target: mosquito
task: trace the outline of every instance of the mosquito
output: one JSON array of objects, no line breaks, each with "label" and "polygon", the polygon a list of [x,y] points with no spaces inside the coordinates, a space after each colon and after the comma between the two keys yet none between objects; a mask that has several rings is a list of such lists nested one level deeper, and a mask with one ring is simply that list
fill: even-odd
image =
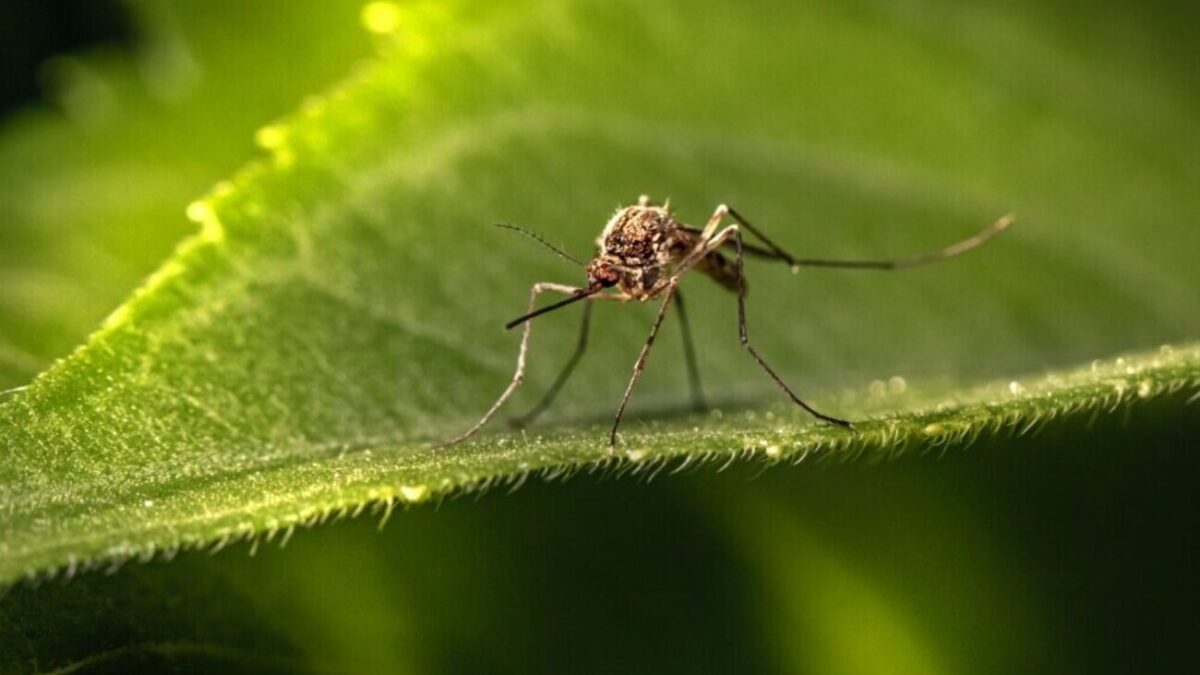
[{"label": "mosquito", "polygon": [[[597,239],[598,254],[586,265],[530,231],[506,224],[497,225],[526,234],[586,270],[587,284],[581,287],[549,282],[535,283],[530,289],[526,313],[504,325],[507,330],[523,325],[515,372],[506,389],[477,422],[463,433],[444,442],[440,446],[455,445],[473,436],[490,421],[523,382],[533,319],[581,301],[585,302],[580,335],[572,356],[540,402],[526,415],[514,421],[519,426],[530,423],[551,404],[586,350],[593,301],[628,303],[660,299],[657,315],[639,354],[612,423],[607,449],[615,453],[621,420],[668,310],[675,305],[682,327],[685,353],[694,408],[704,408],[692,339],[679,282],[686,273],[697,270],[737,295],[739,342],[766,373],[796,405],[818,420],[854,431],[852,422],[822,413],[800,398],[783,380],[751,344],[747,326],[745,304],[747,286],[743,266],[746,255],[787,263],[794,271],[804,267],[894,271],[925,265],[952,258],[979,246],[1014,222],[1013,214],[1005,215],[973,236],[937,250],[907,257],[887,260],[842,260],[798,258],[788,254],[731,206],[718,205],[702,229],[676,221],[668,204],[654,206],[644,194],[635,205],[618,208]],[[565,298],[539,308],[536,301],[544,293],[562,294]],[[743,242],[743,230],[754,236],[760,245]],[[727,217],[735,222],[722,229],[721,224]],[[726,255],[732,247],[733,263]]]}]

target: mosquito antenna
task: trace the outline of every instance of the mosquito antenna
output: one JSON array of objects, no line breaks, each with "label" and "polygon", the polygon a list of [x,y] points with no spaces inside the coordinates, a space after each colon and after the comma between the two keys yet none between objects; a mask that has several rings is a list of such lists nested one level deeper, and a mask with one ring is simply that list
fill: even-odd
[{"label": "mosquito antenna", "polygon": [[897,270],[929,264],[957,256],[979,246],[992,237],[1005,229],[1015,221],[1014,214],[1007,214],[973,236],[938,250],[908,257],[890,260],[836,260],[814,259],[796,259],[786,260],[793,266],[858,269]]},{"label": "mosquito antenna", "polygon": [[515,319],[505,324],[505,329],[511,329],[541,315],[558,309],[588,297],[602,290],[602,287],[598,286],[592,288],[581,289],[565,299],[538,309],[530,313]]},{"label": "mosquito antenna", "polygon": [[494,223],[495,227],[512,230],[528,236],[554,252],[564,259],[574,263],[581,267],[586,267],[584,263],[572,256],[534,232],[510,224],[500,223]]}]

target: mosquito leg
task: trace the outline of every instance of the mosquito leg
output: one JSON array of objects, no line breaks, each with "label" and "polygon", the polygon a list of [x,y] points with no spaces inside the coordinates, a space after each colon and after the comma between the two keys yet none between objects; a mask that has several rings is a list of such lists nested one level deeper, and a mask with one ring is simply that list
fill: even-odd
[{"label": "mosquito leg", "polygon": [[848,421],[826,415],[816,410],[796,395],[758,353],[750,343],[745,315],[745,284],[743,262],[743,255],[741,235],[736,226],[730,226],[719,239],[729,237],[733,239],[736,252],[736,261],[735,265],[737,285],[739,338],[741,343],[778,386],[799,406],[816,418],[850,429],[854,429],[853,425]]},{"label": "mosquito leg", "polygon": [[707,408],[702,389],[700,378],[690,326],[682,294],[677,288],[675,295],[678,316],[680,320],[691,397],[693,410],[701,411]]},{"label": "mosquito leg", "polygon": [[713,237],[722,219],[732,211],[726,204],[721,204],[716,208],[700,234],[700,243],[705,244]]},{"label": "mosquito leg", "polygon": [[[687,270],[691,269],[706,255],[716,249],[719,245],[712,245],[718,227],[722,219],[729,214],[729,209],[724,203],[716,208],[703,229],[699,230],[685,226],[679,224],[679,228],[696,236],[692,250],[682,256],[671,279],[676,280]],[[655,289],[656,293],[667,286],[668,280],[660,279]]]},{"label": "mosquito leg", "polygon": [[[726,207],[731,218],[765,244],[772,254],[777,257],[792,265],[796,265],[796,259],[777,245],[754,226],[732,207]],[[733,237],[738,243],[735,245],[741,250],[740,234]]]},{"label": "mosquito leg", "polygon": [[609,452],[614,454],[617,438],[617,432],[633,389],[644,368],[648,355],[668,309],[676,293],[676,284],[673,280],[666,289],[664,298],[650,333],[634,365],[634,369],[616,414],[610,434]]},{"label": "mosquito leg", "polygon": [[[479,421],[463,433],[439,444],[434,447],[443,447],[453,445],[461,442],[472,436],[491,419],[523,381],[528,344],[530,339],[532,322],[525,322],[519,349],[516,369],[510,383]],[[537,297],[544,292],[555,292],[569,295],[579,293],[581,289],[559,284],[547,283],[538,283],[531,287],[527,312],[533,312]]]},{"label": "mosquito leg", "polygon": [[898,270],[930,264],[958,256],[981,245],[995,235],[1009,227],[1015,220],[1015,216],[1011,214],[1005,215],[972,236],[937,250],[900,258],[876,260],[844,260],[795,258],[777,245],[735,210],[727,207],[728,215],[742,227],[751,233],[766,245],[766,249],[746,245],[742,245],[746,251],[755,255],[783,260],[793,267],[816,267],[877,270]]},{"label": "mosquito leg", "polygon": [[587,347],[588,341],[592,303],[588,302],[584,304],[582,322],[578,340],[574,352],[563,368],[557,378],[536,406],[524,415],[514,419],[511,423],[514,427],[521,428],[533,423],[553,402],[581,359]]}]

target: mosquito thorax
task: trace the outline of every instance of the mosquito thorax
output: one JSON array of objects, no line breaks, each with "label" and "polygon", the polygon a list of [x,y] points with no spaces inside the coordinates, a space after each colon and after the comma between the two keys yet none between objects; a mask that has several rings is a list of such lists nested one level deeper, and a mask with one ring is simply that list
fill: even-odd
[{"label": "mosquito thorax", "polygon": [[612,257],[619,265],[630,268],[665,264],[669,259],[669,249],[675,233],[676,223],[665,208],[653,206],[628,206],[617,211],[607,224],[598,241],[601,257]]},{"label": "mosquito thorax", "polygon": [[628,292],[637,295],[650,288],[659,277],[662,269],[672,261],[672,248],[675,241],[677,224],[664,206],[633,205],[619,209],[607,223],[597,242],[599,247],[598,261],[603,261],[620,273],[620,286]]}]

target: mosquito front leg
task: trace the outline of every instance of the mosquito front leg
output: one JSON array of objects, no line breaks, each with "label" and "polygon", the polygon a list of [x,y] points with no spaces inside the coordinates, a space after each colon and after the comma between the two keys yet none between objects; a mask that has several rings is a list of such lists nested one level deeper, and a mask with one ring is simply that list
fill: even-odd
[{"label": "mosquito front leg", "polygon": [[554,382],[537,405],[524,415],[513,420],[513,426],[520,428],[528,425],[535,421],[553,402],[581,359],[587,347],[590,328],[590,318],[593,305],[589,302],[584,304],[582,322],[577,343],[573,353]]},{"label": "mosquito front leg", "polygon": [[610,454],[614,452],[617,440],[617,432],[633,389],[643,370],[651,348],[668,309],[675,295],[677,286],[673,279],[666,288],[663,300],[650,333],[640,353],[618,409],[616,413],[610,435],[610,441],[609,446]]},{"label": "mosquito front leg", "polygon": [[[477,423],[460,435],[441,443],[436,447],[444,447],[459,443],[474,435],[478,430],[485,426],[523,381],[528,345],[531,333],[532,322],[525,321],[518,354],[516,369],[511,381],[499,397]],[[575,295],[581,293],[584,289],[553,283],[538,283],[531,287],[527,309],[529,313],[533,313],[537,297],[544,292],[554,292],[569,295]]]}]

